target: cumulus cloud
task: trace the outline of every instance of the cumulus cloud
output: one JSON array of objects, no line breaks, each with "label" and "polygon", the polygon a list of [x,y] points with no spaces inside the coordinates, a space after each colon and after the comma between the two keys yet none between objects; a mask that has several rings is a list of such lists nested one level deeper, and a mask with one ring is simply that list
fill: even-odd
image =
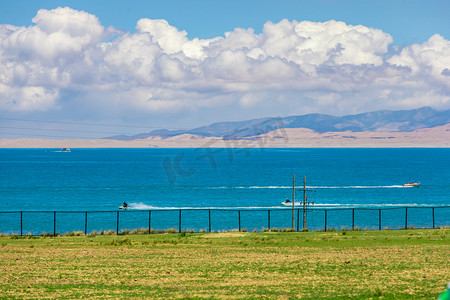
[{"label": "cumulus cloud", "polygon": [[7,85],[7,92],[2,94],[0,106],[4,109],[30,111],[43,111],[58,107],[57,102],[61,88],[69,88],[76,83],[71,77],[77,77],[77,70],[81,72],[80,65],[86,64],[85,60],[90,50],[96,47],[101,40],[104,30],[97,17],[87,13],[74,10],[68,7],[51,10],[39,10],[37,14],[32,20],[36,24],[29,27],[19,27],[8,25],[0,25],[0,84]]},{"label": "cumulus cloud", "polygon": [[264,25],[261,48],[270,56],[283,58],[293,62],[306,71],[314,73],[316,67],[324,64],[331,65],[341,65],[345,64],[358,65],[373,65],[378,66],[382,64],[383,60],[381,56],[388,52],[388,44],[392,43],[392,37],[388,34],[376,29],[372,29],[362,26],[354,26],[348,25],[342,22],[330,21],[323,23],[318,23],[306,21],[301,22],[284,20],[276,24],[269,22]]},{"label": "cumulus cloud", "polygon": [[450,42],[437,34],[432,36],[429,40],[422,44],[415,44],[405,47],[400,54],[392,57],[388,60],[388,63],[395,65],[409,68],[411,77],[415,77],[419,79],[423,77],[422,73],[431,76],[437,82],[446,86],[449,91],[450,89],[450,82],[448,79],[447,74],[450,67]]},{"label": "cumulus cloud", "polygon": [[166,54],[174,54],[180,52],[188,58],[199,59],[206,57],[204,51],[207,46],[216,39],[208,40],[201,40],[197,38],[190,40],[187,37],[187,31],[180,31],[175,27],[171,26],[166,20],[153,20],[144,18],[138,21],[136,28],[139,33],[148,33],[152,41],[160,47]]},{"label": "cumulus cloud", "polygon": [[94,46],[99,42],[104,30],[97,17],[84,12],[80,12],[66,7],[53,10],[39,10],[36,16],[32,20],[36,25],[29,27],[9,27],[10,33],[3,34],[2,43],[2,48],[4,55],[20,59],[24,61],[36,61],[43,65],[57,66],[63,63],[73,62],[80,59],[80,56],[87,47]]},{"label": "cumulus cloud", "polygon": [[76,91],[80,91],[90,101],[80,100],[82,104],[110,113],[113,107],[118,111],[160,113],[179,111],[197,112],[218,110],[231,112],[236,110],[257,111],[262,116],[309,112],[348,113],[384,108],[411,108],[427,105],[443,108],[450,108],[450,42],[438,34],[422,44],[409,45],[397,51],[391,47],[394,41],[388,33],[361,25],[355,26],[332,20],[325,22],[295,21],[283,20],[277,23],[268,21],[257,35],[253,29],[238,28],[211,39],[188,38],[187,32],[171,25],[165,20],[142,19],[137,21],[136,33],[123,32],[103,27],[95,15],[65,7],[52,10],[39,10],[32,20],[34,24],[28,27],[0,25],[0,111],[46,111],[54,109],[64,110],[64,97],[72,96],[76,100]]}]

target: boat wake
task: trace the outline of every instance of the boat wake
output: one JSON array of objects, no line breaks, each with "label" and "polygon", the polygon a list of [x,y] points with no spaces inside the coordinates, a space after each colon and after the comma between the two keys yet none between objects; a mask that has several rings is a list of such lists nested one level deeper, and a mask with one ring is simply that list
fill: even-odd
[{"label": "boat wake", "polygon": [[129,205],[130,209],[137,210],[146,210],[161,209],[161,208],[149,205],[147,205],[143,203],[130,203]]},{"label": "boat wake", "polygon": [[[384,204],[368,203],[364,204],[342,203],[314,203],[314,205],[307,205],[307,210],[316,209],[350,209],[355,208],[360,209],[362,208],[373,209],[415,207],[421,208],[428,207],[449,207],[448,205],[432,204],[403,203]],[[225,207],[215,206],[202,207],[182,206],[178,207],[172,206],[163,207],[153,206],[142,203],[130,203],[130,209],[139,210],[206,210],[210,209],[219,210],[260,210],[283,209],[291,209],[292,206],[283,205],[267,206],[229,206]],[[295,209],[302,209],[302,204],[297,204],[296,202]]]},{"label": "boat wake", "polygon": [[425,207],[448,207],[447,205],[437,204],[426,204],[420,203],[422,204],[414,203],[399,203],[387,204],[383,204],[377,203],[379,204],[371,203],[360,204],[340,203],[319,203],[311,207],[310,205],[308,208],[318,207],[316,208],[393,208],[416,207],[420,208]]},{"label": "boat wake", "polygon": [[374,186],[314,186],[310,188],[323,189],[369,189],[388,188],[404,188],[404,186],[400,185],[378,185]]},{"label": "boat wake", "polygon": [[237,206],[233,207],[229,206],[225,207],[217,206],[197,207],[189,206],[178,206],[180,207],[172,206],[155,206],[149,205],[142,203],[132,203],[129,205],[130,209],[139,210],[195,210],[204,210],[213,209],[218,210],[222,209],[227,210],[250,209],[276,209],[281,207],[279,206],[263,206],[265,207],[257,206]]},{"label": "boat wake", "polygon": [[[306,188],[313,189],[370,189],[391,188],[408,188],[411,186],[395,185],[376,185],[372,186],[364,185],[353,185],[349,186],[306,186]],[[234,186],[236,187],[230,186],[221,186],[217,187],[206,187],[209,189],[292,189],[292,186]],[[303,186],[299,186],[300,188]]]}]

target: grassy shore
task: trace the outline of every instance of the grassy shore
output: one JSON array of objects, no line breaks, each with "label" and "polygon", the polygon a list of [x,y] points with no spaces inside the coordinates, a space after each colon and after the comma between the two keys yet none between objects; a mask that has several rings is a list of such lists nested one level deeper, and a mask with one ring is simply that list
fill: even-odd
[{"label": "grassy shore", "polygon": [[9,236],[0,237],[0,273],[2,277],[0,296],[6,298],[230,298],[294,298],[315,299],[319,298],[340,299],[435,299],[444,290],[450,278],[450,229],[430,230],[312,232],[218,233],[196,233],[136,235],[77,236],[41,237],[27,236],[23,237]]}]

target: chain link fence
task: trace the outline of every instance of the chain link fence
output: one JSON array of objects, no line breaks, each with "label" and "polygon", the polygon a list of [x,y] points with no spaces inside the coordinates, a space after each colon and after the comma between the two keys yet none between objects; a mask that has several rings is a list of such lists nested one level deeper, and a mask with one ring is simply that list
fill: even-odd
[{"label": "chain link fence", "polygon": [[[22,211],[0,212],[0,233],[7,235],[15,235],[66,234],[72,232],[82,232],[86,234],[97,232],[124,233],[135,231],[146,233],[167,231],[174,232],[181,232],[185,231],[194,232],[247,231],[282,230],[292,229],[293,217],[292,209],[222,209],[173,209],[106,211]],[[437,228],[450,226],[450,206],[429,207],[362,208],[307,208],[306,215],[307,229],[311,231],[348,230],[372,230],[422,228]],[[303,208],[295,208],[294,213],[294,225],[296,231],[301,231],[303,226]]]}]

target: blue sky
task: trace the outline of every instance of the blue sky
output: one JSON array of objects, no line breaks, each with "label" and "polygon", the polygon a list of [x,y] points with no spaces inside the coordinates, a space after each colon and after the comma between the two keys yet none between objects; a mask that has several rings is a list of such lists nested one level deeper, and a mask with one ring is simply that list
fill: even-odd
[{"label": "blue sky", "polygon": [[[133,125],[149,128],[189,128],[219,121],[234,121],[271,116],[297,115],[316,112],[337,115],[351,114],[381,109],[409,109],[427,106],[442,110],[450,108],[450,1],[439,0],[417,1],[400,0],[282,1],[110,1],[3,1],[0,5],[0,137],[20,137],[37,131],[18,130],[32,124],[43,132],[62,125],[51,121],[75,123]],[[147,131],[137,126],[133,132]],[[47,122],[33,123],[29,120],[43,120]],[[115,129],[118,133],[123,131],[120,126]]]}]

